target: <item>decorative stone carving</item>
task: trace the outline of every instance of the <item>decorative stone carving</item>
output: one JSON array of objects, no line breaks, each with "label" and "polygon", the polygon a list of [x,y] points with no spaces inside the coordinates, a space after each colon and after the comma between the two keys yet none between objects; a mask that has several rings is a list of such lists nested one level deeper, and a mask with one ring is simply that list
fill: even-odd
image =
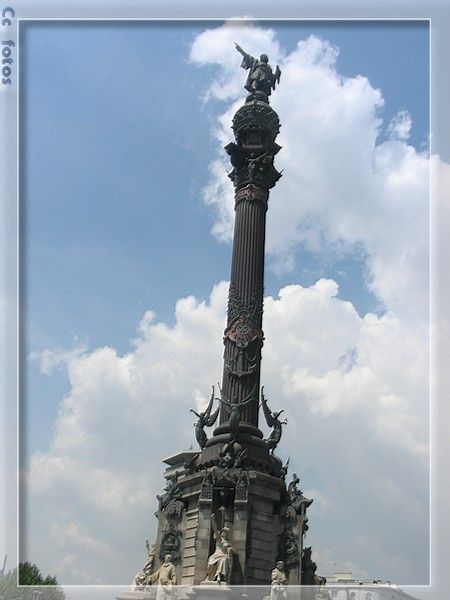
[{"label": "decorative stone carving", "polygon": [[299,566],[300,560],[298,544],[297,539],[293,531],[290,523],[287,523],[283,532],[280,538],[278,550],[278,555],[283,558],[286,569],[288,572],[293,569]]},{"label": "decorative stone carving", "polygon": [[182,534],[173,524],[169,524],[163,534],[161,541],[159,556],[161,560],[164,560],[166,555],[170,553],[172,561],[176,564],[180,563],[181,556],[181,540]]},{"label": "decorative stone carving", "polygon": [[290,505],[284,504],[280,509],[280,518],[284,521],[295,523],[297,518],[297,515],[295,509]]},{"label": "decorative stone carving", "polygon": [[295,498],[299,492],[298,487],[298,485],[300,481],[296,473],[293,473],[292,480],[288,485],[288,489],[287,490],[291,500]]},{"label": "decorative stone carving", "polygon": [[224,445],[219,455],[218,466],[222,468],[226,471],[233,468],[237,469],[243,466],[248,452],[246,448],[243,448],[236,444],[234,438],[233,438]]},{"label": "decorative stone carving", "polygon": [[230,286],[228,309],[228,325],[224,332],[224,343],[225,347],[224,358],[224,365],[230,374],[239,378],[251,375],[255,372],[260,360],[263,341],[263,333],[258,325],[260,321],[262,312],[263,294],[262,288],[255,293],[248,304],[243,303],[236,285],[232,282]]},{"label": "decorative stone carving", "polygon": [[136,575],[133,581],[133,588],[135,591],[144,589],[146,586],[151,585],[151,576],[153,573],[155,555],[156,555],[156,545],[149,546],[148,540],[146,540],[147,555],[147,559],[144,565],[140,571]]},{"label": "decorative stone carving", "polygon": [[311,546],[304,548],[302,556],[302,580],[301,578],[302,585],[316,585],[315,574],[317,567],[316,563],[312,560],[311,556],[312,550]]},{"label": "decorative stone carving", "polygon": [[145,572],[143,570],[139,571],[138,571],[133,580],[132,587],[133,591],[139,591],[145,589],[146,586],[150,585]]},{"label": "decorative stone carving", "polygon": [[201,486],[200,499],[205,500],[212,500],[213,496],[213,491],[214,481],[213,472],[207,471],[203,479]]},{"label": "decorative stone carving", "polygon": [[[233,118],[232,126],[237,144],[245,149],[252,146],[249,142],[253,141],[252,136],[258,143],[253,145],[273,149],[272,144],[279,132],[280,126],[279,118],[277,114],[267,103],[259,102],[253,102],[245,104],[237,110]],[[252,131],[254,135],[248,135]]]},{"label": "decorative stone carving", "polygon": [[300,493],[295,499],[292,503],[293,508],[294,507],[298,514],[305,514],[307,508],[313,503],[313,499],[310,499],[306,498],[300,491]]},{"label": "decorative stone carving", "polygon": [[164,491],[163,495],[158,495],[156,496],[159,501],[161,510],[164,510],[168,503],[173,499],[181,495],[181,491],[178,485],[177,480],[177,474],[167,481]]},{"label": "decorative stone carving", "polygon": [[224,337],[224,344],[225,348],[224,355],[224,366],[231,375],[239,378],[251,376],[256,372],[261,354],[262,342],[262,334],[261,337],[258,336],[245,347],[239,346],[232,341],[229,337]]},{"label": "decorative stone carving", "polygon": [[198,421],[195,424],[195,434],[197,442],[202,450],[205,446],[207,441],[207,436],[204,431],[204,427],[209,427],[213,425],[216,420],[220,410],[220,405],[212,415],[211,412],[214,400],[214,386],[212,386],[212,391],[210,400],[206,410],[199,413],[192,409],[189,410],[198,417]]},{"label": "decorative stone carving", "polygon": [[255,398],[251,397],[254,392],[255,388],[253,387],[251,391],[243,401],[239,402],[236,398],[232,401],[231,401],[226,398],[224,399],[220,398],[219,401],[229,412],[229,421],[228,419],[230,434],[230,440],[232,441],[236,440],[239,430],[239,425],[241,416],[241,412],[244,407]]},{"label": "decorative stone carving", "polygon": [[234,169],[238,170],[245,167],[248,152],[242,148],[243,147],[233,142],[229,142],[224,148],[227,153],[230,157],[230,161]]},{"label": "decorative stone carving", "polygon": [[225,330],[224,336],[232,341],[240,348],[244,348],[254,341],[258,339],[262,341],[263,335],[262,331],[257,326],[249,314],[244,313],[235,318]]},{"label": "decorative stone carving", "polygon": [[248,304],[244,304],[239,290],[235,282],[231,280],[229,288],[227,318],[230,321],[246,313],[250,317],[255,320],[262,315],[263,301],[263,287],[260,287],[253,295],[249,303]]},{"label": "decorative stone carving", "polygon": [[268,191],[256,186],[252,184],[249,184],[237,190],[235,196],[235,205],[242,201],[259,201],[263,203],[267,210]]},{"label": "decorative stone carving", "polygon": [[282,467],[280,471],[280,477],[284,482],[285,480],[287,475],[289,464],[290,458],[288,458],[287,462]]},{"label": "decorative stone carving", "polygon": [[181,519],[184,508],[184,503],[182,499],[181,489],[177,482],[177,474],[169,479],[166,485],[164,493],[160,496],[157,495],[160,505],[160,510],[164,515],[166,522],[166,526],[162,534],[159,550],[159,556],[160,560],[164,560],[165,555],[170,554],[173,562],[178,563],[181,558],[181,543],[180,539],[183,534],[178,529],[178,524]]},{"label": "decorative stone carving", "polygon": [[264,388],[263,386],[261,389],[261,402],[263,410],[267,425],[273,429],[266,441],[269,450],[272,454],[280,441],[282,433],[282,425],[287,423],[287,419],[280,421],[279,417],[284,410],[276,412],[271,412],[268,406],[263,392]]},{"label": "decorative stone carving", "polygon": [[235,187],[238,191],[242,188],[246,189],[250,185],[254,188],[261,188],[261,193],[256,193],[255,190],[248,190],[249,193],[242,195],[236,194],[236,204],[241,200],[261,200],[267,209],[268,190],[275,186],[276,182],[280,179],[282,175],[274,166],[274,155],[268,151],[261,153],[251,152],[245,159],[241,167],[234,167],[228,176],[232,181]]},{"label": "decorative stone carving", "polygon": [[313,499],[309,499],[304,496],[303,495],[302,491],[298,489],[299,480],[298,476],[294,472],[292,481],[288,484],[288,492],[292,506],[295,510],[297,514],[305,515],[307,508],[313,503]]},{"label": "decorative stone carving", "polygon": [[306,517],[305,516],[302,520],[302,534],[305,534],[309,529],[308,522],[308,518]]},{"label": "decorative stone carving", "polygon": [[199,453],[195,453],[191,458],[185,460],[183,465],[186,470],[188,473],[192,473],[195,471],[196,467],[197,458],[199,457]]},{"label": "decorative stone carving", "polygon": [[239,475],[236,482],[235,501],[247,501],[248,497],[248,488],[249,482],[247,473],[243,470]]},{"label": "decorative stone carving", "polygon": [[184,507],[184,503],[180,500],[170,500],[165,507],[164,512],[166,519],[170,522],[177,521],[181,519],[182,513]]},{"label": "decorative stone carving", "polygon": [[263,340],[263,334],[258,324],[260,322],[263,308],[263,296],[264,290],[261,288],[257,290],[251,299],[247,304],[243,302],[235,283],[231,281],[228,299],[228,325],[224,333],[225,338],[229,339],[241,348],[244,348],[256,339]]},{"label": "decorative stone carving", "polygon": [[312,550],[311,546],[304,548],[302,556],[302,577],[301,581],[302,585],[318,586],[322,586],[326,584],[326,578],[322,576],[316,574],[317,564],[312,560],[311,553],[312,555]]},{"label": "decorative stone carving", "polygon": [[229,538],[231,530],[228,525],[219,530],[215,521],[214,514],[211,518],[211,523],[213,530],[213,534],[216,544],[215,551],[209,556],[207,564],[207,573],[205,581],[230,584],[232,575],[233,559],[235,551],[230,542]]}]

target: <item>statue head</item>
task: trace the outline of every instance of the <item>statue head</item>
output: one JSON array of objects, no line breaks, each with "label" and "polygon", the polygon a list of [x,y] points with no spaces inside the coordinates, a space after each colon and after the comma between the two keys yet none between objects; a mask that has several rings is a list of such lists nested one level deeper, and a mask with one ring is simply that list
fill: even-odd
[{"label": "statue head", "polygon": [[221,536],[224,540],[228,540],[231,532],[231,525],[228,520],[224,524],[224,525],[220,532]]},{"label": "statue head", "polygon": [[267,55],[265,54],[261,54],[260,57],[260,61],[264,63],[268,63],[268,59],[269,60]]},{"label": "statue head", "polygon": [[284,562],[282,561],[277,561],[276,566],[277,569],[281,571],[284,571]]},{"label": "statue head", "polygon": [[172,559],[171,554],[166,554],[164,557],[164,563],[166,564],[170,563]]}]

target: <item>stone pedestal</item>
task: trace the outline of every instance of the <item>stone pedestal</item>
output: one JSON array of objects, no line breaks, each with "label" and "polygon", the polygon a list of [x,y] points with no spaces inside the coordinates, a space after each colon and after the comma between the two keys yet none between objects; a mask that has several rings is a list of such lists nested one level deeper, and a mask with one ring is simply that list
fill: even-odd
[{"label": "stone pedestal", "polygon": [[159,550],[155,559],[154,570],[158,568],[165,554],[170,553],[177,572],[177,584],[184,586],[197,586],[206,580],[208,559],[216,549],[215,529],[227,528],[227,540],[233,550],[233,565],[230,585],[270,585],[272,570],[277,560],[284,560],[290,567],[289,579],[292,584],[300,584],[301,530],[301,517],[291,505],[291,500],[283,479],[255,470],[246,470],[240,467],[228,469],[216,466],[206,470],[191,472],[186,470],[178,474],[171,497],[161,497],[158,513],[158,527],[156,545]]},{"label": "stone pedestal", "polygon": [[116,597],[117,600],[155,600],[156,596],[156,587],[152,587],[142,591],[132,591],[126,592]]},{"label": "stone pedestal", "polygon": [[231,600],[234,595],[233,589],[229,586],[223,583],[219,584],[212,582],[202,582],[201,584],[192,587],[192,592],[188,594],[189,600]]}]

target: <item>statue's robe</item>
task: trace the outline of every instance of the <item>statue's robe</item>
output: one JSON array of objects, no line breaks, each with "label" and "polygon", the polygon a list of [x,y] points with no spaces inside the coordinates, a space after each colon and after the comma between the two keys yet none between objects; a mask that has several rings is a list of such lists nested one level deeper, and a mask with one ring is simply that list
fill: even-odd
[{"label": "statue's robe", "polygon": [[273,73],[270,65],[259,60],[246,53],[245,53],[241,62],[241,67],[245,69],[249,69],[249,72],[246,83],[244,87],[247,91],[252,92],[260,89],[268,95],[270,94],[273,83]]},{"label": "statue's robe", "polygon": [[229,550],[224,548],[224,546],[219,542],[217,542],[216,549],[212,555],[208,558],[207,569],[207,581],[214,581],[221,580],[229,583],[231,574],[232,556]]},{"label": "statue's robe", "polygon": [[171,563],[163,563],[155,573],[151,577],[151,583],[157,583],[156,600],[171,600],[173,596],[172,586],[177,584],[175,566]]},{"label": "statue's robe", "polygon": [[174,565],[171,563],[163,563],[156,572],[152,574],[151,579],[152,583],[156,583],[159,585],[166,585],[171,584],[176,585],[176,574]]}]

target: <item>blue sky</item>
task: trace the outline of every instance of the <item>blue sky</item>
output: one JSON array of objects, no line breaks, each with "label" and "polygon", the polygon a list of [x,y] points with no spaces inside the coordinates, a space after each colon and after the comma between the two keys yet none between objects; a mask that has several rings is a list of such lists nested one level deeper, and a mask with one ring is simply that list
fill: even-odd
[{"label": "blue sky", "polygon": [[[86,343],[90,351],[109,345],[121,355],[132,350],[137,327],[146,309],[156,312],[156,319],[173,327],[175,303],[188,295],[207,301],[213,285],[228,278],[231,247],[210,233],[218,217],[214,205],[204,203],[204,188],[211,179],[209,167],[218,150],[217,121],[231,103],[213,96],[205,102],[204,95],[223,67],[213,60],[189,58],[193,44],[205,30],[220,26],[219,22],[60,23],[30,22],[21,27],[21,310],[24,358],[49,350],[67,351],[78,344]],[[389,143],[389,124],[400,111],[407,110],[413,123],[406,144],[424,157],[428,142],[429,87],[427,22],[293,22],[261,22],[262,29],[273,28],[283,56],[294,53],[298,41],[314,36],[340,48],[335,68],[342,79],[357,80],[358,74],[367,77],[372,90],[381,90],[385,105],[376,107],[373,115],[381,120],[375,145]],[[366,282],[385,263],[376,263],[375,241],[347,241],[344,249],[331,243],[313,251],[304,242],[290,247],[293,268],[281,273],[274,268],[275,258],[269,255],[266,272],[266,294],[276,297],[279,289],[293,283],[309,289],[321,278],[334,279],[339,285],[339,300],[350,301],[360,319],[370,312],[381,318],[391,297],[378,292]],[[42,372],[36,359],[25,359],[22,434],[25,462],[36,451],[46,452],[53,438],[55,417],[71,387],[64,362],[49,375]],[[303,467],[311,485],[321,490],[322,477],[310,459]],[[295,179],[293,169],[285,171],[283,180]],[[341,149],[336,142],[329,154],[339,156]],[[288,117],[280,112],[282,125]]]}]

